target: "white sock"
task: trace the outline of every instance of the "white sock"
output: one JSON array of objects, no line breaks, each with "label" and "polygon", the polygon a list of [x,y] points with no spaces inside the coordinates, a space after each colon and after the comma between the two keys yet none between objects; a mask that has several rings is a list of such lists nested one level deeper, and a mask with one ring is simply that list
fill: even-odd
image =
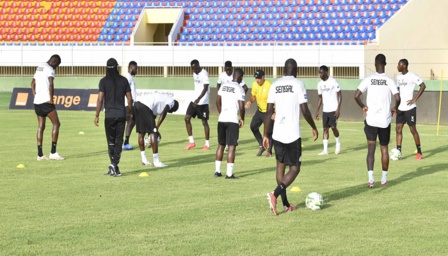
[{"label": "white sock", "polygon": [[210,143],[208,139],[207,141],[206,139],[205,144],[207,147],[210,147]]},{"label": "white sock", "polygon": [[221,169],[220,171],[222,161],[215,160],[215,172],[220,173],[221,173]]},{"label": "white sock", "polygon": [[156,154],[153,154],[153,159],[154,163],[159,162],[159,160],[158,153],[154,153]]},{"label": "white sock", "polygon": [[373,171],[374,170],[369,170],[368,172],[368,176],[369,182],[374,182]]},{"label": "white sock", "polygon": [[328,152],[328,140],[325,140],[324,138],[323,143],[324,150],[322,151],[327,152]]},{"label": "white sock", "polygon": [[387,177],[388,171],[384,171],[383,169],[382,174],[381,184],[383,184],[387,182]]},{"label": "white sock", "polygon": [[142,160],[142,162],[146,162],[147,160],[144,149],[143,151],[140,151],[141,156]]},{"label": "white sock", "polygon": [[189,136],[189,143],[194,143],[194,139],[193,136]]},{"label": "white sock", "polygon": [[340,138],[339,137],[335,137],[336,143],[336,144],[340,144]]},{"label": "white sock", "polygon": [[233,173],[234,163],[227,163],[227,171],[226,175],[229,177],[233,175]]}]

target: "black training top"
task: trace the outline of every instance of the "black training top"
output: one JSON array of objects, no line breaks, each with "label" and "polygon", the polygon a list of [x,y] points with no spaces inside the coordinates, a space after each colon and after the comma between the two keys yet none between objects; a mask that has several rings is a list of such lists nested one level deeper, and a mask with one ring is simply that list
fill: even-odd
[{"label": "black training top", "polygon": [[127,92],[131,92],[130,86],[128,80],[124,77],[120,75],[114,76],[116,77],[108,76],[101,79],[99,85],[99,91],[104,93],[104,98],[105,118],[113,118],[126,117],[125,100],[125,96]]}]

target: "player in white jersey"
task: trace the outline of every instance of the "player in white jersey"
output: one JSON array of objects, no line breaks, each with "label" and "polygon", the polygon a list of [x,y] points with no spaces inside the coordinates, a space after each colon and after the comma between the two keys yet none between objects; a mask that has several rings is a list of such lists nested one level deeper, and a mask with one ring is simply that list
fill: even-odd
[{"label": "player in white jersey", "polygon": [[239,132],[239,128],[242,128],[244,124],[245,112],[244,104],[245,98],[245,93],[240,84],[244,73],[242,69],[236,68],[233,74],[233,81],[224,83],[220,88],[217,95],[216,103],[219,114],[218,123],[218,146],[216,151],[215,166],[215,177],[221,177],[221,165],[226,144],[228,146],[226,179],[237,179],[233,172],[235,157],[236,147],[238,144]]},{"label": "player in white jersey", "polygon": [[[263,145],[266,149],[269,147],[269,141],[268,132],[272,114],[274,113],[274,104],[276,114],[272,137],[277,159],[276,170],[277,186],[274,191],[267,194],[267,198],[273,215],[278,215],[276,206],[278,196],[281,195],[285,212],[290,212],[296,208],[287,201],[286,189],[295,179],[300,171],[302,150],[301,145],[300,122],[300,112],[312,129],[314,140],[318,139],[318,132],[308,106],[306,89],[304,83],[296,78],[297,74],[297,62],[293,59],[288,59],[285,63],[284,72],[284,76],[273,83],[270,88],[267,101],[268,105],[267,113],[265,117]],[[285,175],[285,167],[289,165],[289,172]]]},{"label": "player in white jersey", "polygon": [[[158,142],[161,138],[159,129],[167,114],[177,111],[180,104],[169,95],[165,94],[154,93],[152,94],[145,95],[140,96],[134,104],[134,108],[136,128],[139,135],[138,139],[141,157],[142,159],[142,165],[152,165],[146,158],[144,140],[145,134],[149,134],[153,155],[153,162],[155,167],[164,167],[168,166],[159,160],[158,149]],[[155,119],[158,114],[159,117],[156,125]]]},{"label": "player in white jersey", "polygon": [[59,133],[60,123],[53,99],[54,93],[54,85],[55,69],[61,64],[61,59],[59,55],[52,55],[49,60],[38,67],[32,80],[31,84],[32,92],[34,96],[34,104],[35,112],[38,118],[37,141],[38,152],[37,159],[38,161],[47,159],[42,150],[43,134],[45,129],[46,117],[48,117],[51,121],[53,126],[52,131],[52,145],[49,159],[54,160],[65,160],[57,153],[56,149]]},{"label": "player in white jersey", "polygon": [[[234,70],[231,61],[226,61],[224,64],[224,72],[221,73],[218,78],[217,85],[217,91],[219,91],[221,84],[223,84],[227,82],[232,82],[233,80],[233,74]],[[244,90],[245,93],[247,93],[248,89],[247,85],[245,83],[243,79],[240,83],[240,84]]]},{"label": "player in white jersey", "polygon": [[[400,95],[401,100],[400,104],[398,108],[396,119],[396,141],[397,147],[401,155],[402,145],[402,129],[405,123],[407,123],[413,136],[416,145],[417,151],[416,160],[421,160],[423,156],[422,154],[419,134],[416,128],[416,106],[416,102],[424,92],[426,86],[422,79],[413,72],[408,71],[408,60],[402,59],[398,62],[397,70],[402,73],[397,77],[397,83]],[[417,84],[420,88],[418,92],[414,98],[414,91]]]},{"label": "player in white jersey", "polygon": [[201,67],[198,60],[192,60],[190,64],[193,71],[194,86],[194,90],[197,97],[194,101],[190,102],[189,106],[188,106],[184,120],[185,120],[186,127],[189,138],[189,142],[184,149],[187,150],[194,148],[196,146],[192,132],[191,119],[197,116],[201,120],[204,127],[205,139],[205,144],[203,150],[210,150],[209,135],[209,126],[208,122],[209,116],[209,94],[210,90],[209,85],[209,76],[207,71]]},{"label": "player in white jersey", "polygon": [[[134,78],[138,71],[138,66],[136,62],[134,61],[130,61],[128,67],[128,72],[125,76],[127,79],[129,83],[131,90],[132,98],[132,102],[136,102],[137,93]],[[132,150],[133,148],[129,143],[129,139],[132,131],[135,125],[133,118],[129,118],[131,119],[126,120],[126,125],[125,140],[123,145],[123,149],[126,150]],[[127,111],[130,111],[127,107],[127,101],[125,101],[125,106]],[[127,116],[129,116],[129,113],[127,113]]]},{"label": "player in white jersey", "polygon": [[[357,103],[362,109],[366,116],[364,132],[365,132],[368,144],[367,162],[368,178],[368,188],[374,188],[374,182],[373,172],[374,168],[374,160],[376,145],[376,139],[379,139],[381,151],[382,173],[381,186],[387,185],[387,176],[389,164],[388,145],[390,141],[390,127],[391,118],[395,113],[400,101],[400,96],[395,82],[392,78],[385,74],[386,58],[383,54],[378,54],[375,58],[375,64],[376,72],[363,80],[355,93],[355,99]],[[391,94],[393,94],[395,99],[395,107],[391,109]],[[362,93],[367,93],[365,105],[360,98]]]},{"label": "player in white jersey", "polygon": [[340,87],[336,79],[328,75],[328,67],[324,65],[319,68],[319,72],[321,80],[317,85],[318,97],[318,102],[315,117],[317,121],[319,118],[319,111],[323,102],[323,112],[322,116],[323,126],[323,151],[319,155],[328,155],[328,147],[329,129],[331,128],[336,141],[336,145],[335,154],[339,154],[341,149],[339,134],[337,127],[337,121],[340,115],[340,109],[342,101],[342,96],[341,92]]}]

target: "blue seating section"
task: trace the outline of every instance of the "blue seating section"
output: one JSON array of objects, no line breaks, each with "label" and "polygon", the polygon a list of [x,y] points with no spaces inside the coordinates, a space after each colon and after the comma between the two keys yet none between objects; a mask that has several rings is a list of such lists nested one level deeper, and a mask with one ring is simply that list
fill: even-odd
[{"label": "blue seating section", "polygon": [[363,44],[368,41],[375,39],[375,31],[399,10],[409,0],[290,0],[274,1],[270,0],[240,1],[212,1],[204,0],[188,1],[172,0],[148,1],[118,0],[108,19],[99,39],[107,42],[128,41],[134,25],[144,6],[164,8],[175,7],[182,7],[185,11],[184,25],[178,38],[180,45],[200,44],[209,45],[246,45],[283,44]]}]

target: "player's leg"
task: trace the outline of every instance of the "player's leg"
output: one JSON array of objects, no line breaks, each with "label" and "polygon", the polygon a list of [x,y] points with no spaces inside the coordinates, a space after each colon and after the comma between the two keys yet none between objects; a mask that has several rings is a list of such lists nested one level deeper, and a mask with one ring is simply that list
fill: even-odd
[{"label": "player's leg", "polygon": [[251,121],[250,128],[259,145],[258,153],[255,155],[260,156],[261,156],[265,149],[264,148],[262,145],[262,136],[259,130],[259,129],[262,123],[263,124],[265,115],[258,110],[257,110],[254,115]]},{"label": "player's leg", "polygon": [[[132,150],[133,148],[129,143],[129,139],[132,131],[135,125],[134,118],[135,117],[129,117],[131,118],[127,118],[126,125],[125,138],[123,146],[124,151],[125,150]],[[127,112],[129,112],[129,110],[127,107]]]},{"label": "player's leg", "polygon": [[379,134],[378,134],[381,152],[382,173],[381,186],[386,186],[387,184],[387,178],[389,163],[388,145],[390,141],[390,135],[391,125],[390,125],[386,128],[380,128],[379,130]]},{"label": "player's leg", "polygon": [[332,130],[333,134],[335,138],[336,143],[335,148],[335,154],[339,154],[341,150],[340,136],[339,131],[337,128],[337,125],[336,112],[331,112],[329,118],[329,125]]},{"label": "player's leg", "polygon": [[115,175],[116,166],[114,164],[114,156],[115,144],[114,146],[115,140],[115,132],[116,134],[115,119],[113,118],[105,118],[104,124],[105,128],[106,140],[107,140],[108,150],[109,160],[110,158],[109,172],[105,174],[110,175],[112,176]]},{"label": "player's leg", "polygon": [[373,188],[374,186],[374,179],[373,175],[375,156],[376,145],[376,141],[378,134],[378,129],[379,128],[368,125],[364,120],[365,125],[364,130],[366,137],[368,146],[368,150],[366,158],[367,167],[368,175],[368,188]]},{"label": "player's leg", "polygon": [[201,115],[200,115],[204,129],[205,139],[205,144],[202,150],[209,150],[210,148],[209,135],[210,137],[210,130],[208,122],[209,116],[209,106],[207,103],[206,105],[202,105],[198,106],[200,111]]},{"label": "player's leg", "polygon": [[115,126],[116,128],[114,148],[114,164],[116,168],[115,172],[115,176],[121,176],[118,165],[120,161],[121,157],[123,141],[124,140],[124,136],[126,121],[126,117],[121,117],[123,118],[116,118]]},{"label": "player's leg", "polygon": [[222,177],[221,170],[221,166],[224,152],[226,143],[226,127],[225,123],[221,122],[218,122],[217,128],[218,146],[216,151],[215,162],[215,170],[214,177]]},{"label": "player's leg", "polygon": [[48,159],[44,156],[42,148],[43,138],[43,134],[45,129],[46,121],[46,117],[44,116],[39,116],[38,114],[37,118],[38,120],[38,126],[36,136],[37,141],[38,153],[37,159],[38,161]]},{"label": "player's leg", "polygon": [[271,121],[270,126],[268,128],[268,135],[267,133],[269,140],[269,148],[267,150],[266,157],[270,157],[272,156],[273,140],[272,138],[274,123],[276,121],[272,120]]},{"label": "player's leg", "polygon": [[183,149],[188,150],[195,147],[196,145],[194,141],[193,135],[192,131],[191,118],[196,116],[197,114],[197,110],[193,102],[190,102],[190,103],[187,109],[186,114],[184,118],[185,123],[187,132],[189,138],[189,142],[185,148]]},{"label": "player's leg", "polygon": [[423,156],[422,155],[420,140],[419,134],[416,128],[416,108],[414,108],[406,112],[407,113],[406,120],[414,139],[414,141],[416,145],[417,151],[416,160],[421,160]]},{"label": "player's leg", "polygon": [[396,134],[396,145],[397,149],[401,152],[402,148],[402,130],[404,125],[406,121],[405,112],[398,110],[397,109],[396,120],[396,130],[395,128]]},{"label": "player's leg", "polygon": [[323,134],[323,151],[318,154],[319,155],[327,155],[328,153],[328,147],[329,129],[329,113],[325,112],[323,112],[322,115]]},{"label": "player's leg", "polygon": [[226,134],[225,132],[226,138],[226,144],[228,145],[227,160],[227,166],[226,179],[235,179],[238,178],[234,176],[233,172],[235,159],[236,147],[238,145],[239,131],[239,124],[235,123],[226,123],[227,127]]},{"label": "player's leg", "polygon": [[[47,117],[49,118],[52,123],[52,143],[51,152],[49,158],[53,160],[64,160],[64,158],[59,155],[56,150],[59,132],[60,126],[61,125],[58,116],[56,109],[54,109],[52,111],[48,113]],[[53,107],[54,108],[54,104]]]}]

